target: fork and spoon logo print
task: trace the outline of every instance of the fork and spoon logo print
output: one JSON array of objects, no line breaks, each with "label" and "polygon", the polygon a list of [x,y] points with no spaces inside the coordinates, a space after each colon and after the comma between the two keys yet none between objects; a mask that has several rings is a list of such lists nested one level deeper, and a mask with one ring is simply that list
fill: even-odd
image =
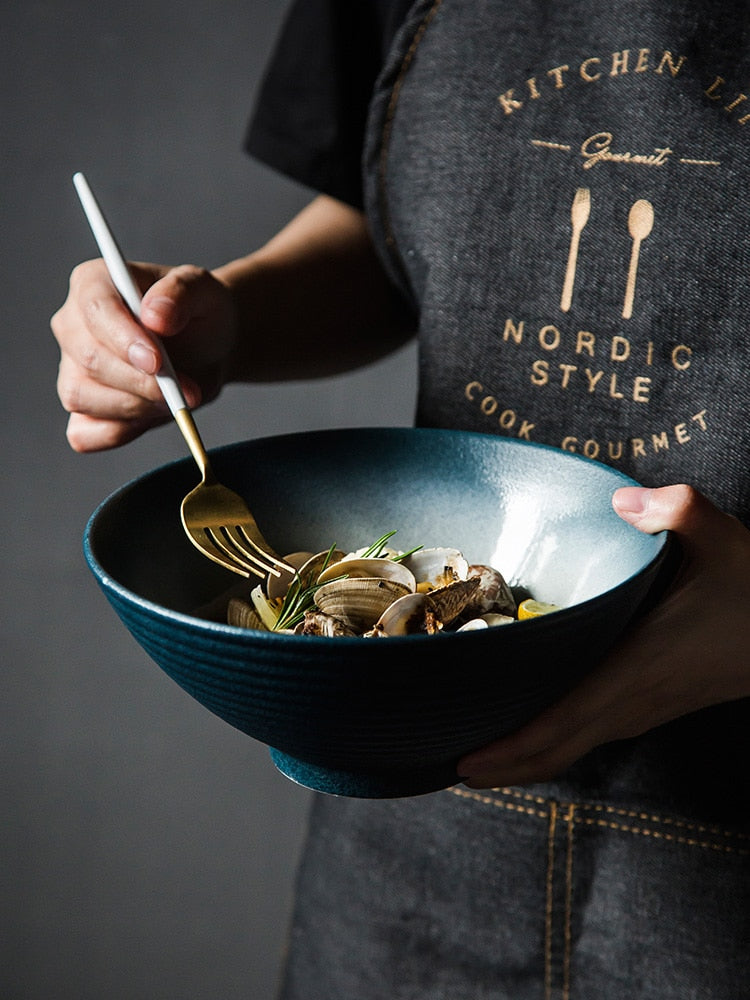
[{"label": "fork and spoon logo print", "polygon": [[[628,229],[632,242],[623,303],[622,318],[627,319],[632,317],[640,252],[642,243],[651,233],[654,223],[654,212],[652,204],[648,200],[639,199],[631,206],[628,217]],[[578,254],[581,235],[589,220],[591,209],[591,196],[589,188],[579,187],[576,192],[571,207],[571,238],[560,304],[561,311],[568,312],[571,306],[578,260]]]}]

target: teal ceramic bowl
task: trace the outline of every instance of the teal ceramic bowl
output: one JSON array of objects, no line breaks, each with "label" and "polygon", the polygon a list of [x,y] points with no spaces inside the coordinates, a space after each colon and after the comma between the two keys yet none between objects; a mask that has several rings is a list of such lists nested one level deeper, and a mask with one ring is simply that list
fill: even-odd
[{"label": "teal ceramic bowl", "polygon": [[425,793],[457,783],[456,762],[464,754],[518,728],[573,685],[600,660],[647,601],[652,601],[667,575],[671,545],[668,535],[645,536],[616,517],[610,503],[614,490],[633,481],[605,466],[555,449],[477,433],[425,429],[398,428],[320,431],[253,440],[215,450],[211,456],[218,478],[245,497],[267,538],[277,551],[355,549],[394,529],[401,550],[417,545],[458,547],[472,561],[498,567],[513,588],[564,608],[549,616],[479,631],[373,639],[296,636],[241,629],[203,618],[203,609],[239,579],[201,556],[185,538],[179,516],[180,500],[198,481],[191,458],[155,470],[124,486],[101,504],[87,524],[84,546],[88,564],[122,622],[152,659],[195,699],[226,722],[268,746],[278,769],[299,783],[329,793],[367,797],[392,797]]}]

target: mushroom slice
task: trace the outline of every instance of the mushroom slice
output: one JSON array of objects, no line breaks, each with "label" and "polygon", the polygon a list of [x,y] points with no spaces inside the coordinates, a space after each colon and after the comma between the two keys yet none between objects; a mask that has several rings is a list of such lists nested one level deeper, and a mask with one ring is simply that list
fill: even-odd
[{"label": "mushroom slice", "polygon": [[480,585],[479,579],[475,578],[467,580],[459,580],[445,587],[433,591],[428,594],[434,612],[443,625],[450,624],[466,608],[470,605]]}]

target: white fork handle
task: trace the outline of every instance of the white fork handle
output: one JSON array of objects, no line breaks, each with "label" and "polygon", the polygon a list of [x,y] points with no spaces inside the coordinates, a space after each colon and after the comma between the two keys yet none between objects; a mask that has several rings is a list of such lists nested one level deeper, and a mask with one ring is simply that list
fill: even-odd
[{"label": "white fork handle", "polygon": [[[124,258],[101,209],[85,177],[81,172],[77,172],[72,179],[97,244],[116,288],[135,317],[140,320],[141,297]],[[161,364],[156,380],[173,416],[177,417],[178,411],[188,409],[171,362],[163,345],[159,345]]]}]

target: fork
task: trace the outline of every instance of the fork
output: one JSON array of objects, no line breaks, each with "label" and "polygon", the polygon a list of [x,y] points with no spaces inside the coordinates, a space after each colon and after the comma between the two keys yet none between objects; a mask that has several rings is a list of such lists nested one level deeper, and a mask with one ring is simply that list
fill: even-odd
[{"label": "fork", "polygon": [[[218,481],[213,473],[206,450],[178,383],[171,361],[162,346],[161,351],[162,366],[156,376],[160,389],[201,473],[201,482],[184,497],[181,506],[181,520],[190,541],[208,558],[229,570],[245,577],[253,574],[264,578],[268,574],[279,576],[282,570],[293,572],[278,556],[263,537],[254,518],[243,499]],[[122,254],[102,211],[84,175],[77,171],[73,181],[84,211],[113,283],[134,316],[139,318],[141,297]]]}]

